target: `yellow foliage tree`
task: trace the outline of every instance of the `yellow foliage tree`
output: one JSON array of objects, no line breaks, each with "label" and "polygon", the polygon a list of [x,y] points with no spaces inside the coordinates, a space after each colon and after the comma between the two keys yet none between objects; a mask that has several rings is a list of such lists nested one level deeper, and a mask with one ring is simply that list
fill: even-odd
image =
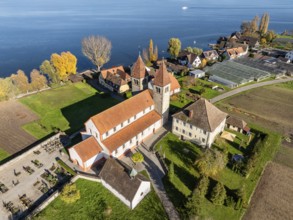
[{"label": "yellow foliage tree", "polygon": [[28,92],[29,90],[30,84],[29,86],[28,78],[22,70],[18,70],[17,73],[18,74],[12,74],[11,77],[13,83],[19,91],[19,92],[24,93]]},{"label": "yellow foliage tree", "polygon": [[76,74],[76,71],[77,59],[72,53],[68,52],[62,52],[61,55],[55,53],[51,55],[51,62],[55,68],[57,73],[58,73],[59,78],[63,81],[65,81],[67,80],[69,75],[74,74]]},{"label": "yellow foliage tree", "polygon": [[62,80],[66,80],[67,75],[66,73],[66,69],[64,59],[58,54],[55,53],[51,55],[51,62],[55,68],[57,73],[58,73],[60,79]]},{"label": "yellow foliage tree", "polygon": [[76,65],[77,67],[77,59],[73,54],[68,51],[69,52],[62,52],[61,55],[64,59],[65,61],[66,59],[66,70],[67,74],[76,74],[77,69]]},{"label": "yellow foliage tree", "polygon": [[207,64],[207,60],[205,58],[201,60],[201,66],[203,69],[206,65]]},{"label": "yellow foliage tree", "polygon": [[15,91],[16,89],[12,82],[11,78],[9,77],[5,78],[0,78],[0,100],[6,100],[15,96]]}]

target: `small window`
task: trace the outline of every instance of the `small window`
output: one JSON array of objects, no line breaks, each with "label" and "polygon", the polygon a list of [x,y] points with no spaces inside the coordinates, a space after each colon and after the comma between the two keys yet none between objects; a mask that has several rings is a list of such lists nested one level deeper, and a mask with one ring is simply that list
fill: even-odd
[{"label": "small window", "polygon": [[185,134],[185,130],[183,128],[182,133]]},{"label": "small window", "polygon": [[175,129],[178,131],[178,128],[177,125]]},{"label": "small window", "polygon": [[116,149],[115,152],[116,155],[118,153],[118,149]]},{"label": "small window", "polygon": [[136,120],[136,114],[134,117],[134,120]]},{"label": "small window", "polygon": [[132,144],[132,138],[130,141],[130,144]]},{"label": "small window", "polygon": [[143,196],[143,192],[139,195],[142,196]]},{"label": "small window", "polygon": [[150,111],[152,108],[152,106],[150,106],[149,109]]},{"label": "small window", "polygon": [[158,87],[156,87],[156,92],[159,93],[160,93],[160,88]]},{"label": "small window", "polygon": [[123,150],[125,148],[125,144],[123,144]]},{"label": "small window", "polygon": [[89,130],[92,135],[92,130],[90,128]]},{"label": "small window", "polygon": [[143,111],[143,114],[145,114],[145,108]]},{"label": "small window", "polygon": [[196,138],[198,136],[195,135],[194,137]]},{"label": "small window", "polygon": [[106,133],[106,137],[109,135],[108,130]]},{"label": "small window", "polygon": [[204,129],[203,133],[206,134],[206,131]]},{"label": "small window", "polygon": [[194,126],[190,125],[190,129],[194,128],[192,127]]},{"label": "small window", "polygon": [[122,128],[124,125],[122,121],[121,126]]},{"label": "small window", "polygon": [[130,123],[130,119],[128,119],[128,123]]},{"label": "small window", "polygon": [[98,133],[95,133],[96,137],[97,139],[98,137]]},{"label": "small window", "polygon": [[165,88],[165,92],[168,92],[169,91],[169,87],[168,86]]},{"label": "small window", "polygon": [[180,120],[176,119],[176,122],[179,123],[179,121]]},{"label": "small window", "polygon": [[186,126],[186,123],[184,121],[184,126]]},{"label": "small window", "polygon": [[189,134],[190,138],[192,135],[190,131]]},{"label": "small window", "polygon": [[114,130],[115,133],[116,131],[116,127],[115,126],[113,130]]},{"label": "small window", "polygon": [[144,135],[144,131],[142,131],[141,135],[142,133],[142,137]]},{"label": "small window", "polygon": [[202,142],[205,142],[205,140],[206,139],[202,138]]}]

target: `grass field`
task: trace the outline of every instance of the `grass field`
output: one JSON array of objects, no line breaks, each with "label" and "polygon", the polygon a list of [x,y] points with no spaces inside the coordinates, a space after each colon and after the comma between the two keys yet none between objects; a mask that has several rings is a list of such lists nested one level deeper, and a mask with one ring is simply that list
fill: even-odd
[{"label": "grass field", "polygon": [[0,161],[8,157],[9,156],[11,155],[5,151],[4,150],[0,148]]},{"label": "grass field", "polygon": [[79,83],[72,84],[46,91],[20,99],[20,102],[27,106],[39,115],[40,120],[24,125],[23,129],[38,139],[42,138],[51,133],[57,129],[71,133],[83,127],[83,123],[90,117],[118,103],[117,101],[110,97],[106,97],[87,84],[79,82]]},{"label": "grass field", "polygon": [[120,219],[139,220],[137,219],[161,220],[168,219],[157,195],[153,190],[144,198],[134,210],[131,210],[110,192],[99,183],[81,179],[76,181],[77,188],[80,190],[81,199],[72,204],[66,204],[58,197],[36,217],[33,219],[48,220],[86,219]]},{"label": "grass field", "polygon": [[[198,180],[199,174],[194,164],[196,160],[202,153],[201,148],[187,141],[180,141],[177,136],[170,133],[155,146],[160,155],[164,155],[167,166],[172,161],[174,164],[175,175],[171,183],[165,176],[164,184],[169,197],[181,215],[181,216],[185,216],[185,209],[184,205],[194,189]],[[257,134],[261,130],[265,132],[268,136],[268,140],[263,148],[256,161],[255,167],[251,173],[247,178],[240,174],[233,171],[227,166],[224,170],[220,171],[217,175],[210,177],[211,185],[215,185],[216,182],[222,182],[228,190],[228,196],[234,196],[236,190],[245,185],[247,198],[249,198],[253,192],[255,188],[266,163],[272,159],[279,146],[281,139],[280,135],[258,127],[252,127],[253,131]],[[215,205],[206,197],[202,205],[203,218],[225,220],[240,219],[246,209],[235,210],[234,208],[225,206],[227,205],[219,206]],[[229,153],[233,155],[234,153],[244,153],[256,143],[256,139],[252,138],[247,147],[243,144],[242,152],[239,152],[238,148],[239,140],[243,138],[246,143],[245,137],[238,133],[235,144],[226,145]],[[217,145],[212,147],[218,147]]]}]

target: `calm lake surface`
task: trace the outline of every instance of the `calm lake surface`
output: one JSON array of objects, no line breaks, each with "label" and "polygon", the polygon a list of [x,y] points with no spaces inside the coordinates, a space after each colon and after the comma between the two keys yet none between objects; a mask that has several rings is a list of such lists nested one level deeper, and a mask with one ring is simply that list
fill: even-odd
[{"label": "calm lake surface", "polygon": [[[265,11],[271,14],[270,28],[280,32],[293,29],[293,0],[250,0],[244,1],[224,0],[131,0],[26,0],[0,0],[0,77],[7,76],[22,68],[27,74],[34,68],[38,68],[42,61],[50,58],[51,54],[55,52],[70,51],[78,57],[78,71],[94,67],[81,53],[81,41],[83,37],[90,35],[103,35],[110,39],[113,45],[111,61],[105,67],[122,64],[128,65],[134,62],[140,50],[147,46],[151,37],[158,46],[161,56],[167,56],[166,50],[168,39],[172,37],[180,37],[184,48],[190,45],[207,49],[207,43],[213,43],[221,35],[226,35],[238,29],[243,20],[251,20],[257,13],[260,17]],[[182,10],[182,6],[187,6],[188,10]]]}]

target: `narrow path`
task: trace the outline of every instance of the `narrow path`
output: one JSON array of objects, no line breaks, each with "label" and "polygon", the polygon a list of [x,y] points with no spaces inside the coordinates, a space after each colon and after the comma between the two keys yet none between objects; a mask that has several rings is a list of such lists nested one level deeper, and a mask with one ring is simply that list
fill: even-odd
[{"label": "narrow path", "polygon": [[264,86],[276,84],[281,83],[288,82],[293,80],[293,78],[288,78],[286,79],[278,79],[270,81],[262,82],[255,84],[250,85],[238,88],[228,92],[220,95],[214,98],[210,99],[210,102],[213,103],[217,102],[224,99],[242,92],[252,89]]},{"label": "narrow path", "polygon": [[149,174],[154,188],[161,201],[168,216],[170,220],[176,220],[180,219],[179,215],[175,208],[173,204],[169,199],[167,195],[163,184],[162,179],[165,175],[165,173],[159,161],[154,153],[148,151],[144,148],[139,148],[140,152],[144,155],[145,160],[144,165]]}]

